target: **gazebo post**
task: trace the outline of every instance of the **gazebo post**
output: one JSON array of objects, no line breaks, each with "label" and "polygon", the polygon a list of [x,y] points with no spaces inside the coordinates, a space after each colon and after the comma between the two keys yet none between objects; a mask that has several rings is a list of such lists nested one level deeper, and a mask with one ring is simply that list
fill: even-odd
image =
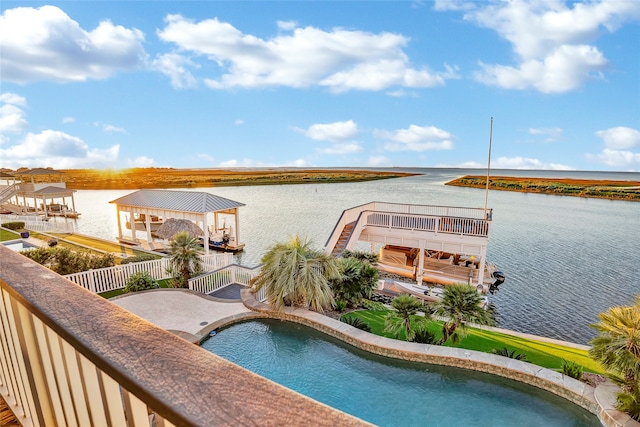
[{"label": "gazebo post", "polygon": [[[118,238],[121,239],[123,238],[122,231],[121,219],[121,215],[120,206],[118,205],[116,205],[117,220],[118,232]],[[75,210],[75,205],[74,207],[74,212]]]},{"label": "gazebo post", "polygon": [[239,233],[239,215],[238,208],[234,208],[235,229],[235,244],[236,246],[240,244]]}]

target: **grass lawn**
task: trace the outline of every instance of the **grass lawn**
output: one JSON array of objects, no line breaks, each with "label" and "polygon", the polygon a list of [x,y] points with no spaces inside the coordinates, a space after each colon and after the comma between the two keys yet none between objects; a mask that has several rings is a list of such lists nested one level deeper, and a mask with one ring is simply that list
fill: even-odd
[{"label": "grass lawn", "polygon": [[[587,351],[557,344],[548,343],[497,332],[473,328],[468,328],[468,335],[459,343],[455,345],[445,344],[447,346],[467,349],[490,353],[495,349],[507,348],[526,355],[526,361],[547,368],[557,370],[561,368],[563,360],[574,362],[582,366],[586,372],[605,374],[603,368],[589,357]],[[384,319],[388,311],[374,311],[362,310],[346,314],[345,317],[357,317],[366,322],[371,328],[372,333],[390,338],[394,338],[391,334],[384,332]],[[436,333],[437,338],[441,337],[441,322],[432,321],[429,328]],[[401,334],[400,339],[404,339],[404,334]]]},{"label": "grass lawn", "polygon": [[15,232],[3,229],[0,229],[0,241],[6,241],[20,239],[20,234]]}]

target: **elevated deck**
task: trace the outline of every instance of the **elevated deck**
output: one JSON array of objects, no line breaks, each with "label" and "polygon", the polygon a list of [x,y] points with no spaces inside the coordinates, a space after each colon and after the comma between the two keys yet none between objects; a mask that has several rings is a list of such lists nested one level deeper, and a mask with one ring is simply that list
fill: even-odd
[{"label": "elevated deck", "polygon": [[[492,211],[488,209],[444,206],[418,205],[373,202],[349,209],[343,212],[325,246],[325,252],[339,257],[344,250],[354,250],[360,241],[370,243],[372,252],[380,252],[381,258],[380,267],[394,273],[415,279],[420,283],[428,275],[433,282],[446,284],[464,282],[485,287],[484,281],[486,260],[486,250],[491,231],[492,219]],[[440,259],[433,254],[447,254],[447,259]],[[393,259],[394,251],[398,259]]]}]

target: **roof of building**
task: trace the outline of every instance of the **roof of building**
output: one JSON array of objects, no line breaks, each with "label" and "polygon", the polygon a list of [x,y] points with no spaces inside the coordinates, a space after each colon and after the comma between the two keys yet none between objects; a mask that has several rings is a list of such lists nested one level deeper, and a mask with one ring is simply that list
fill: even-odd
[{"label": "roof of building", "polygon": [[148,208],[187,212],[198,213],[215,212],[245,206],[245,204],[228,199],[205,192],[201,192],[170,190],[154,190],[147,189],[140,190],[109,202],[117,205],[144,208]]},{"label": "roof of building", "polygon": [[44,196],[65,195],[72,195],[76,190],[69,189],[55,186],[48,186],[34,191],[31,193],[37,196]]}]

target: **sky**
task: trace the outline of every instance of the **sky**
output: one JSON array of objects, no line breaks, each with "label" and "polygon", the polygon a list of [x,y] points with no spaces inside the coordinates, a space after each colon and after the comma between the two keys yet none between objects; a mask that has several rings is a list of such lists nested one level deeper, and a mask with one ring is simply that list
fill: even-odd
[{"label": "sky", "polygon": [[491,140],[491,168],[559,170],[640,171],[640,0],[560,1],[463,1],[66,1],[34,2],[0,1],[0,168],[32,167],[118,169],[136,167],[208,168],[321,167],[441,167],[486,168]]}]

